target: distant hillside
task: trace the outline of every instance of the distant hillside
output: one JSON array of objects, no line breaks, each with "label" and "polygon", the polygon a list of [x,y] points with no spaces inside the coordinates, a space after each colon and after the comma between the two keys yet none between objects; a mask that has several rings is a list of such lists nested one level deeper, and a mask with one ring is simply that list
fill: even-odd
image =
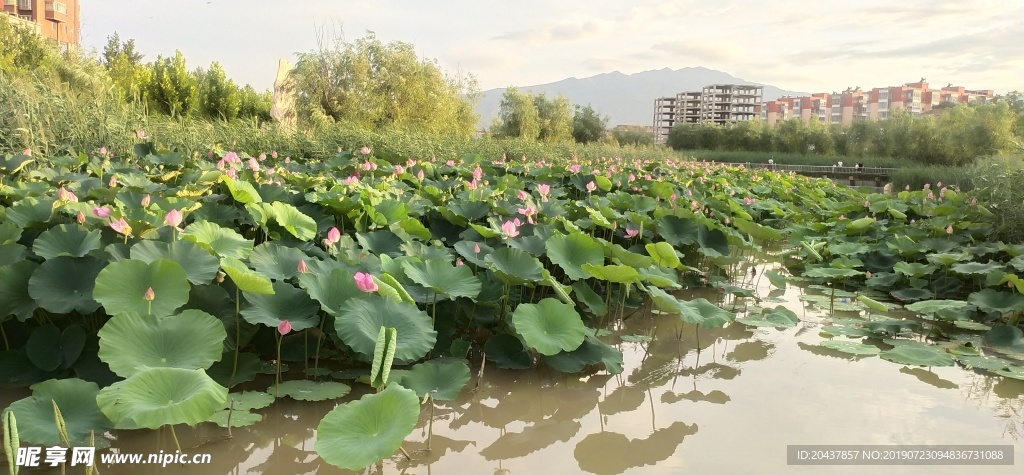
[{"label": "distant hillside", "polygon": [[[720,71],[699,67],[674,70],[666,68],[627,75],[617,71],[581,79],[571,78],[547,84],[519,87],[520,90],[546,94],[551,97],[563,94],[574,104],[591,105],[603,115],[610,116],[609,126],[622,125],[651,125],[653,121],[653,104],[657,97],[672,96],[679,92],[700,89],[707,85],[719,83],[756,84]],[[481,117],[477,127],[485,128],[490,125],[492,117],[496,117],[505,88],[486,90],[475,108]],[[772,100],[785,95],[805,95],[806,93],[782,90],[774,86],[764,85],[764,100]]]}]

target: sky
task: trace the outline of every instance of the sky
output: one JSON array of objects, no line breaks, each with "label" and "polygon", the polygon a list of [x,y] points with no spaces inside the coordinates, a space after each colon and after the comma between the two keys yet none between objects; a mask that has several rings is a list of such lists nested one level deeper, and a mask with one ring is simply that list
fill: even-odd
[{"label": "sky", "polygon": [[372,30],[380,40],[411,43],[422,58],[436,59],[446,72],[474,74],[481,90],[512,86],[528,86],[616,71],[628,74],[662,68],[704,67],[719,70],[748,81],[807,92],[828,92],[856,85],[865,88],[899,85],[925,78],[934,86],[958,85],[973,89],[994,89],[997,94],[1024,89],[1024,0],[843,1],[729,0],[630,1],[522,0],[366,1],[314,0],[82,0],[82,45],[100,51],[115,31],[124,39],[134,39],[146,62],[182,50],[190,69],[219,61],[234,81],[261,89],[272,88],[280,59],[296,60],[298,54],[316,50],[319,36],[354,41]]}]

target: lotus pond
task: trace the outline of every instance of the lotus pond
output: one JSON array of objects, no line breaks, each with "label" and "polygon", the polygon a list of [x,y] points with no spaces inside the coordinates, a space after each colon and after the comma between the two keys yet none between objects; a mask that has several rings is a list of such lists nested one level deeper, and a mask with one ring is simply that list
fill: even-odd
[{"label": "lotus pond", "polygon": [[1021,419],[1024,342],[1018,319],[1024,308],[1024,245],[989,241],[997,220],[984,204],[942,185],[890,195],[866,194],[822,180],[687,161],[561,160],[412,159],[363,151],[341,152],[325,163],[306,163],[273,153],[251,157],[221,150],[187,156],[140,142],[133,157],[113,158],[104,150],[61,157],[6,156],[0,162],[0,374],[4,398],[5,446],[112,446],[123,452],[212,452],[215,472],[317,473],[331,466],[358,471],[463,473],[468,466],[499,473],[548,471],[605,473],[708,470],[726,461],[741,472],[784,467],[786,443],[1015,443]]}]

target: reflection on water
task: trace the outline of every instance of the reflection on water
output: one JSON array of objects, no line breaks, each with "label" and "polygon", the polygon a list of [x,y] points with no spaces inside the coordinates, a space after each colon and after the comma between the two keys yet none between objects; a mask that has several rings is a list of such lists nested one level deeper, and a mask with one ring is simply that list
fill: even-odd
[{"label": "reflection on water", "polygon": [[[831,467],[785,466],[787,444],[1014,444],[1017,464],[1024,463],[1021,437],[1024,433],[1024,382],[983,376],[960,368],[909,368],[871,357],[859,358],[818,346],[821,317],[798,301],[799,287],[771,293],[800,315],[802,323],[790,330],[753,329],[737,324],[721,329],[696,331],[673,316],[637,315],[622,323],[616,334],[655,335],[651,343],[620,343],[625,366],[622,374],[565,375],[544,367],[529,371],[505,371],[488,367],[479,388],[435,409],[434,434],[427,452],[427,410],[423,409],[420,424],[403,445],[412,458],[399,454],[361,472],[371,474],[479,474],[592,473],[596,474],[763,473],[922,473],[953,473],[1020,474],[1020,466],[956,467]],[[235,429],[230,439],[224,429],[208,425],[177,430],[188,453],[212,453],[214,463],[204,466],[101,466],[103,474],[348,474],[321,461],[313,451],[316,425],[335,403],[308,403],[284,399],[261,412],[265,420],[254,427]],[[169,432],[119,432],[114,447],[123,453],[146,453],[173,448]],[[766,281],[758,289],[762,296],[769,294]],[[715,301],[716,293],[697,294]]]}]

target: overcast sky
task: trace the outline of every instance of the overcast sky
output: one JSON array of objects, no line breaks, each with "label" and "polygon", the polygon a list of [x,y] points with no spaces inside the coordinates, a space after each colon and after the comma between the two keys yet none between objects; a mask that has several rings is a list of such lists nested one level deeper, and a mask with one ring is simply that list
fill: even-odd
[{"label": "overcast sky", "polygon": [[673,1],[463,0],[413,1],[275,0],[82,0],[82,41],[86,48],[101,50],[108,36],[117,31],[123,39],[134,38],[146,62],[181,49],[191,69],[218,60],[236,82],[251,84],[259,89],[272,88],[279,58],[295,60],[295,54],[316,48],[317,29],[339,30],[351,41],[373,30],[381,40],[411,43],[422,57],[437,59],[445,70],[473,73],[483,90],[513,85],[526,86],[619,70],[627,74],[653,69],[704,66],[747,80],[793,90],[828,92],[850,86],[872,87],[897,85],[924,77],[935,86],[951,83],[973,89],[1024,90],[1024,2],[1018,0],[956,1],[764,1],[708,0]]}]

